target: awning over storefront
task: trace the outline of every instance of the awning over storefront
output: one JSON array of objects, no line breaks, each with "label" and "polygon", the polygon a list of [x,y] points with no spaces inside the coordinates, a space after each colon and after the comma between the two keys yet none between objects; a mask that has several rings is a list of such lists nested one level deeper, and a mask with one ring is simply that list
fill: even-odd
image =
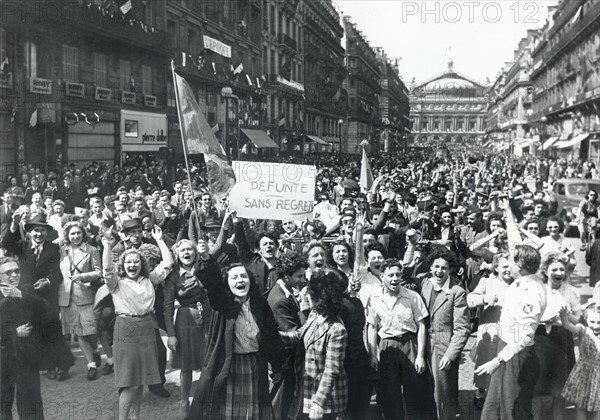
[{"label": "awning over storefront", "polygon": [[314,142],[319,144],[328,145],[329,143],[323,140],[317,136],[311,135],[307,135],[307,138]]},{"label": "awning over storefront", "polygon": [[555,137],[551,137],[546,140],[543,145],[543,150],[546,150],[551,147],[559,140],[559,136],[553,136]]},{"label": "awning over storefront", "polygon": [[265,132],[261,130],[245,129],[240,129],[257,148],[280,148]]},{"label": "awning over storefront", "polygon": [[572,147],[578,144],[584,140],[588,137],[589,137],[590,133],[584,133],[586,134],[581,134],[567,141],[561,141],[555,144],[554,147],[562,149]]}]

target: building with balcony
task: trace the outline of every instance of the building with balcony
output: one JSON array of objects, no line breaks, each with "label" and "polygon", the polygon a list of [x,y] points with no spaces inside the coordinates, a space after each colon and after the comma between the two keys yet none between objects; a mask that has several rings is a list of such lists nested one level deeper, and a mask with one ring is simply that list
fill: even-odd
[{"label": "building with balcony", "polygon": [[507,150],[518,156],[525,154],[535,154],[544,139],[539,136],[537,127],[530,127],[528,120],[532,113],[533,86],[528,77],[532,67],[531,58],[531,52],[533,44],[539,33],[535,30],[529,30],[526,37],[522,38],[514,52],[513,61],[506,63],[498,78],[490,89],[490,101],[488,109],[488,118],[489,124],[486,129],[489,138],[494,139],[494,144],[498,149]]},{"label": "building with balcony", "polygon": [[305,111],[304,64],[303,43],[305,27],[303,10],[304,6],[304,0],[262,0],[263,18],[262,44],[262,72],[267,76],[268,84],[265,89],[266,97],[266,120],[265,127],[267,132],[284,153],[301,153],[306,143]]},{"label": "building with balcony", "polygon": [[534,86],[533,101],[533,113],[529,120],[530,124],[538,126],[544,131],[548,138],[544,141],[543,148],[558,156],[570,159],[589,159],[600,162],[600,114],[597,109],[600,103],[600,0],[561,0],[555,8],[550,8],[548,21],[535,41],[532,52],[532,67],[530,79]]},{"label": "building with balcony", "polygon": [[22,1],[10,2],[17,12],[3,14],[0,31],[0,58],[3,63],[0,79],[0,90],[3,100],[0,106],[0,174],[14,173],[18,165],[25,163],[47,170],[66,163],[86,165],[93,161],[119,163],[129,154],[141,152],[157,152],[161,146],[166,146],[166,119],[165,70],[171,42],[169,35],[163,31],[161,15],[151,2],[134,0],[132,9],[125,14],[115,5],[104,7],[100,1],[73,2],[62,4],[60,13],[48,16],[49,7],[58,7],[56,2],[42,0],[35,2]]},{"label": "building with balcony", "polygon": [[382,48],[377,48],[377,59],[381,76],[380,114],[382,119],[381,141],[379,145],[379,150],[386,152],[390,152],[402,149],[406,146],[406,141],[410,132],[410,113],[409,92],[399,75],[397,59],[392,62],[387,56],[385,52]]},{"label": "building with balcony", "polygon": [[[202,2],[186,0],[166,0],[165,5],[166,29],[172,37],[173,46],[170,54],[176,66],[177,73],[186,79],[192,88],[208,122],[216,133],[228,155],[236,159],[240,156],[241,150],[249,153],[276,147],[264,130],[269,123],[267,108],[267,88],[269,81],[263,70],[262,51],[264,5],[259,1],[226,0],[218,2]],[[183,153],[172,78],[169,78],[167,86],[169,130],[169,145],[175,149],[177,155]]]},{"label": "building with balcony", "polygon": [[343,23],[345,34],[346,63],[348,74],[343,86],[348,93],[348,113],[344,125],[342,151],[349,153],[360,153],[359,144],[364,140],[368,140],[370,152],[379,151],[379,142],[382,127],[379,96],[382,90],[380,83],[381,75],[376,51],[369,43],[366,37],[351,20],[351,16],[343,16]]},{"label": "building with balcony", "polygon": [[346,75],[346,70],[344,66],[344,48],[341,44],[344,30],[340,23],[340,17],[333,5],[331,0],[304,0],[304,81],[306,101],[305,106],[306,132],[311,143],[310,147],[315,150],[339,150],[342,138],[341,134],[342,124],[346,117],[347,94],[342,85]]},{"label": "building with balcony", "polygon": [[427,145],[445,143],[458,143],[468,145],[474,145],[480,143],[485,134],[488,102],[486,87],[472,78],[456,71],[452,59],[450,59],[447,70],[422,82],[412,84],[410,93],[411,119],[413,120],[412,137],[415,145]]}]

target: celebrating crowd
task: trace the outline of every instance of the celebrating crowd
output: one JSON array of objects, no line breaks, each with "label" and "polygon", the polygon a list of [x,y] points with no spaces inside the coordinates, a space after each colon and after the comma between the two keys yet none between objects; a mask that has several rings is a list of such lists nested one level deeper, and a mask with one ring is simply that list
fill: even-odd
[{"label": "celebrating crowd", "polygon": [[[559,178],[599,178],[593,164],[540,159],[512,160],[497,155],[436,157],[419,149],[399,155],[383,154],[371,162],[374,178],[371,187],[359,186],[360,165],[355,156],[326,154],[290,160],[317,166],[313,215],[302,220],[245,219],[229,208],[227,199],[213,200],[203,165],[190,161],[190,175],[180,163],[170,174],[155,161],[134,160],[122,168],[95,163],[81,169],[73,165],[45,174],[28,166],[9,178],[0,209],[1,419],[11,419],[14,399],[20,419],[44,419],[40,370],[51,380],[69,381],[74,360],[68,340],[76,341],[87,363],[87,379],[93,381],[101,375],[115,375],[120,419],[139,419],[144,385],[157,397],[170,397],[166,388],[167,348],[171,351],[170,367],[180,370],[180,419],[324,419],[455,419],[459,412],[459,369],[468,338],[473,337],[475,404],[484,419],[531,419],[533,397],[552,396],[553,419],[566,418],[566,407],[574,405],[579,419],[600,418],[600,242],[594,240],[599,209],[598,192],[590,188],[575,221],[560,213],[551,184]],[[586,305],[569,280],[576,266],[576,247],[564,236],[565,222],[578,223],[595,294]],[[192,387],[193,371],[201,371],[197,386]],[[377,411],[370,406],[376,394]]]}]

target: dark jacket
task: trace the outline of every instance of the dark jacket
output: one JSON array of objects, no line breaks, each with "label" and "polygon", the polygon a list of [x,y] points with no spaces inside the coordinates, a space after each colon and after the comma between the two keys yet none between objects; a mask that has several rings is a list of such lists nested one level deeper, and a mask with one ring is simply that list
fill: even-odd
[{"label": "dark jacket", "polygon": [[275,271],[269,267],[262,257],[257,253],[252,253],[248,244],[242,223],[236,223],[234,226],[234,242],[238,249],[238,251],[241,262],[252,275],[255,282],[261,294],[266,295],[277,280]]},{"label": "dark jacket", "polygon": [[[51,242],[45,241],[40,257],[37,261],[32,246],[32,242],[28,240],[21,240],[19,230],[13,233],[9,229],[3,240],[2,244],[8,252],[16,255],[19,261],[19,265],[21,270],[21,277],[19,288],[24,291],[33,293],[42,298],[47,302],[51,310],[58,312],[58,288],[62,281],[62,275],[60,271],[60,246]],[[42,278],[48,278],[51,284],[43,289],[34,290],[32,285]]]},{"label": "dark jacket", "polygon": [[[47,303],[42,299],[32,294],[24,293],[22,298],[5,297],[0,293],[0,354],[3,366],[16,362],[20,364],[34,365],[40,362],[42,351],[42,324],[44,315],[47,311]],[[32,330],[28,337],[18,337],[16,331],[18,327],[28,323],[32,326]]]},{"label": "dark jacket", "polygon": [[[200,419],[221,420],[216,414],[226,401],[227,383],[233,352],[234,328],[235,321],[241,310],[241,306],[232,296],[216,261],[212,258],[207,261],[201,261],[195,273],[197,278],[201,280],[209,296],[210,305],[214,311],[210,326],[209,339],[204,365],[188,418],[196,420]],[[270,406],[268,371],[267,363],[271,364],[273,372],[280,372],[284,355],[283,344],[279,335],[276,322],[272,312],[267,302],[256,289],[253,284],[250,291],[250,310],[259,330],[258,373],[258,400],[259,406],[266,405]]]}]

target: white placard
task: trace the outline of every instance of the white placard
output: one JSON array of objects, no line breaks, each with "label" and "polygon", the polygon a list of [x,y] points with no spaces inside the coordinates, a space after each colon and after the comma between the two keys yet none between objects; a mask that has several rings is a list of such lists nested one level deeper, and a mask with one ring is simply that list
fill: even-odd
[{"label": "white placard", "polygon": [[246,218],[284,220],[303,220],[307,217],[311,220],[314,205],[316,170],[315,166],[275,163],[234,161],[233,167],[236,178],[236,184],[229,197],[230,210],[236,210],[238,216]]},{"label": "white placard", "polygon": [[204,35],[203,38],[204,48],[215,52],[227,58],[231,58],[231,47],[228,45],[208,36]]}]

